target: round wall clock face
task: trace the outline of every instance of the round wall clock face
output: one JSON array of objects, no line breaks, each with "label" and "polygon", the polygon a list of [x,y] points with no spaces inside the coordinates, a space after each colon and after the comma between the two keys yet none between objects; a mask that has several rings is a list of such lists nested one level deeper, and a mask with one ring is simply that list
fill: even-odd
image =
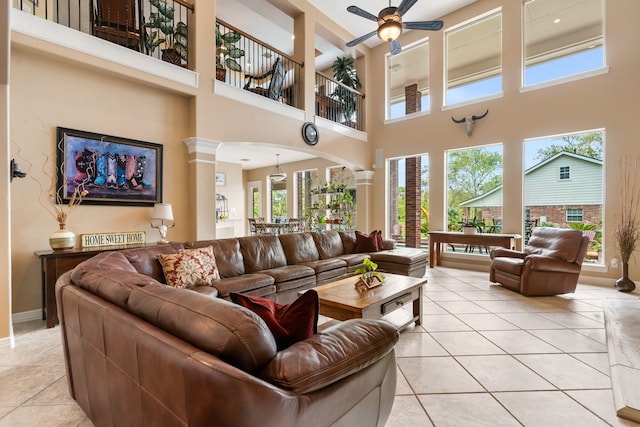
[{"label": "round wall clock face", "polygon": [[309,145],[316,145],[319,139],[319,135],[317,127],[312,122],[306,122],[302,128],[302,135],[305,142]]}]

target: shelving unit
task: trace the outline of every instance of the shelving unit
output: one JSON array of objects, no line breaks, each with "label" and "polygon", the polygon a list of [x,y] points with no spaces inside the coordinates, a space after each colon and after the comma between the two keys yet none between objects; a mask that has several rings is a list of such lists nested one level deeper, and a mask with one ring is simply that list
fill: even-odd
[{"label": "shelving unit", "polygon": [[307,210],[310,212],[309,225],[312,230],[330,230],[332,229],[342,231],[354,228],[355,214],[355,201],[352,191],[343,187],[335,188],[329,188],[326,186],[312,190],[311,199],[311,204]]},{"label": "shelving unit", "polygon": [[216,194],[216,221],[229,219],[229,212],[227,199],[224,195]]}]

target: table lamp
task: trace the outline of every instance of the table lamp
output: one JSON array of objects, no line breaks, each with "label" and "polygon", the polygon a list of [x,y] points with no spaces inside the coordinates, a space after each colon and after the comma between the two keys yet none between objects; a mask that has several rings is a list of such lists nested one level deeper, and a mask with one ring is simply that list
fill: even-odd
[{"label": "table lamp", "polygon": [[[161,237],[158,243],[168,243],[168,240],[166,240],[166,235],[169,228],[173,228],[175,226],[175,222],[173,216],[172,208],[171,204],[158,203],[154,205],[154,207],[151,216],[151,227],[158,229]],[[154,225],[154,220],[158,220],[162,223],[159,225]],[[171,225],[169,227],[164,221],[172,221]]]}]

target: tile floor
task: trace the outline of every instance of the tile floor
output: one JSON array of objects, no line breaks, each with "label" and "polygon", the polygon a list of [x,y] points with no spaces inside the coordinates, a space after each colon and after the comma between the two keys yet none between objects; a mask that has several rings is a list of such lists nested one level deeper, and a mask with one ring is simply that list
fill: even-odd
[{"label": "tile floor", "polygon": [[[527,298],[491,284],[484,273],[439,267],[427,271],[428,283],[425,288],[423,324],[404,331],[396,348],[398,359],[398,379],[397,394],[387,427],[426,426],[633,426],[638,424],[616,417],[611,389],[602,306],[602,298],[639,298],[640,292],[622,294],[612,288],[584,285],[579,285],[575,294],[552,297]],[[0,344],[0,426],[93,426],[68,394],[58,327],[46,330],[40,321],[18,324],[14,327],[16,347],[10,350],[8,343]]]}]

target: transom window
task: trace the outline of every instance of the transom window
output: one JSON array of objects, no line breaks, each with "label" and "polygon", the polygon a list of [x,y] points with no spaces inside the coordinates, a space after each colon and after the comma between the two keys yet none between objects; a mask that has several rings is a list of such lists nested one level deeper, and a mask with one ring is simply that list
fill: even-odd
[{"label": "transom window", "polygon": [[428,41],[423,41],[412,47],[404,47],[401,53],[394,55],[387,55],[387,70],[388,82],[387,87],[388,103],[387,118],[392,119],[418,112],[429,110],[429,46]]},{"label": "transom window", "polygon": [[570,178],[570,166],[561,166],[559,169],[559,179],[562,180],[569,180]]},{"label": "transom window", "polygon": [[524,8],[524,86],[529,86],[574,75],[604,67],[604,41],[603,20],[604,0],[559,1],[555,0],[526,0]]},{"label": "transom window", "polygon": [[502,16],[500,11],[495,11],[454,28],[446,32],[446,82],[445,105],[451,105],[466,102],[493,95],[500,94],[502,90],[502,38]]}]

